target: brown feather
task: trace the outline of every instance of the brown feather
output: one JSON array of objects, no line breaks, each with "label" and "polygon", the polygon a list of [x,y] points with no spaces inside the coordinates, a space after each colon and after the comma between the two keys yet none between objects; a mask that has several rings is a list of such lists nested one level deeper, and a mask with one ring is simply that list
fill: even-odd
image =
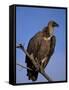
[{"label": "brown feather", "polygon": [[[49,40],[44,40],[44,37],[48,38],[49,37],[50,37],[49,29],[50,28],[46,27],[43,29],[44,30],[39,32],[31,38],[28,45],[27,50],[30,55],[33,54],[35,60],[35,58],[37,58],[40,65],[42,64],[42,61],[41,60],[46,57],[47,57],[43,65],[43,70],[45,68],[48,63],[50,58],[53,53],[55,45],[55,39],[52,38],[55,38],[55,36],[51,37],[51,39]],[[33,71],[27,70],[27,74],[28,78],[34,81],[37,80],[38,75],[38,71],[37,73],[36,69],[32,63],[26,55],[26,59],[27,67],[28,67],[32,69],[33,69]]]}]

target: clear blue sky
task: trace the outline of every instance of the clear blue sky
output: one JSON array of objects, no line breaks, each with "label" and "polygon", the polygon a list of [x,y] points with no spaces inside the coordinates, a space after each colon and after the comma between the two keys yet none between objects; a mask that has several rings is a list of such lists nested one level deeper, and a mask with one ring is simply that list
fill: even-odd
[{"label": "clear blue sky", "polygon": [[[38,8],[22,7],[16,7],[16,42],[24,44],[24,47],[27,48],[28,43],[31,37],[37,33],[37,32],[42,30],[43,28],[43,27],[47,26],[47,23],[51,20],[57,21],[56,22],[60,25],[58,26],[60,27],[56,28],[55,29],[54,35],[56,36],[56,44],[55,51],[53,55],[50,60],[50,61],[45,70],[54,81],[59,81],[67,79],[65,78],[66,76],[66,61],[65,57],[66,59],[65,51],[66,47],[65,44],[66,40],[65,42],[66,38],[65,39],[66,35],[65,37],[66,33],[66,13],[65,9],[59,9],[43,8]],[[29,78],[26,76],[27,72],[26,69],[22,69],[22,68],[16,65],[16,83],[32,83],[32,81],[27,79]],[[20,49],[16,49],[16,62],[17,62],[25,66],[26,66],[25,59],[25,55]],[[36,82],[46,82],[46,80],[43,76],[39,74],[38,78]]]}]

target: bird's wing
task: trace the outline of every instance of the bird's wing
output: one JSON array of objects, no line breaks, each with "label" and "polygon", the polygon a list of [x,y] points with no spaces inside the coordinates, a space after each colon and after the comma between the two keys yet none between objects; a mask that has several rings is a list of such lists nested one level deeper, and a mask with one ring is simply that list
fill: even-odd
[{"label": "bird's wing", "polygon": [[42,33],[40,32],[38,33],[33,37],[30,39],[27,49],[28,53],[31,54],[33,53],[33,56],[36,57],[39,49],[40,47],[40,40],[42,36]]},{"label": "bird's wing", "polygon": [[[30,55],[33,54],[33,57],[36,58],[38,52],[39,46],[39,39],[38,39],[41,35],[39,32],[38,34],[31,38],[28,45],[27,50],[27,51]],[[31,68],[33,71],[31,71],[27,69],[27,74],[28,78],[34,81],[37,80],[38,74],[38,73],[35,68],[31,61],[26,54],[26,59],[27,67]],[[36,60],[35,58],[34,60]]]},{"label": "bird's wing", "polygon": [[49,58],[53,53],[55,48],[56,42],[56,38],[57,37],[53,36],[51,38],[50,50],[49,53]]},{"label": "bird's wing", "polygon": [[44,69],[45,68],[49,61],[51,56],[52,56],[53,53],[55,48],[56,42],[56,37],[54,36],[51,37],[50,45],[50,49],[48,54],[46,58],[46,62],[44,63],[43,61],[44,65]]}]

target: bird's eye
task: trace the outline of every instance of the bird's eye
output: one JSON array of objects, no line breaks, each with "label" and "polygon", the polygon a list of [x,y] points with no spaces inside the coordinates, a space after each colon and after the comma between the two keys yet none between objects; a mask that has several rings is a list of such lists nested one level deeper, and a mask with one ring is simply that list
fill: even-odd
[{"label": "bird's eye", "polygon": [[58,27],[59,25],[55,22],[53,22],[52,25],[54,27]]}]

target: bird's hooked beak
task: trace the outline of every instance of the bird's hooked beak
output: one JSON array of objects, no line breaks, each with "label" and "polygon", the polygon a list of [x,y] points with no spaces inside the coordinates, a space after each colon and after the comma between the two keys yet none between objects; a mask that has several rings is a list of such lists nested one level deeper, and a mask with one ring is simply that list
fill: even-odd
[{"label": "bird's hooked beak", "polygon": [[54,28],[59,26],[55,21],[51,21],[48,23],[49,31],[50,35],[52,35],[54,31]]},{"label": "bird's hooked beak", "polygon": [[58,24],[54,21],[52,25],[54,27],[58,27],[60,25]]}]

